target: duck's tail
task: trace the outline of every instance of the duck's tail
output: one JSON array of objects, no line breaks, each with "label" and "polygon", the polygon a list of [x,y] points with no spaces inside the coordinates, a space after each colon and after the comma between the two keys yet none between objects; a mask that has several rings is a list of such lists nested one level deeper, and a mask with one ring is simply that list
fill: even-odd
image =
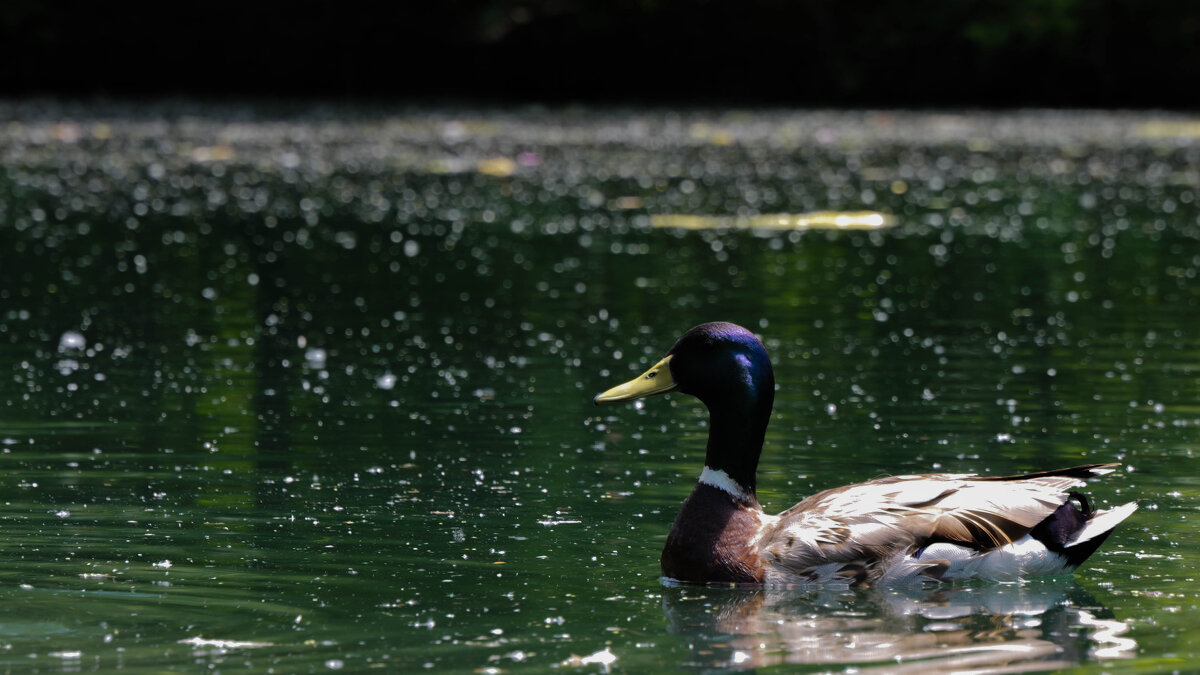
[{"label": "duck's tail", "polygon": [[1103,543],[1115,527],[1137,510],[1138,506],[1135,501],[1101,511],[1094,511],[1084,495],[1072,492],[1071,498],[1030,532],[1030,536],[1042,543],[1048,550],[1066,557],[1068,569],[1076,569]]}]

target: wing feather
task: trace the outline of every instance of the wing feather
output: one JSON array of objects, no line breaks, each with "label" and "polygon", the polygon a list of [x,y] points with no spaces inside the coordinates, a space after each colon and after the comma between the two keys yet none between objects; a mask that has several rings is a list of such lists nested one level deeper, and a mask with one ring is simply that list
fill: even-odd
[{"label": "wing feather", "polygon": [[826,580],[837,577],[869,578],[883,572],[872,569],[901,552],[913,552],[936,542],[947,542],[984,552],[1019,540],[1068,500],[1068,490],[1082,485],[1086,478],[1108,473],[1113,465],[1098,464],[1020,476],[978,477],[967,474],[940,474],[890,477],[821,492],[780,514],[773,531],[764,538],[763,554],[769,569]]}]

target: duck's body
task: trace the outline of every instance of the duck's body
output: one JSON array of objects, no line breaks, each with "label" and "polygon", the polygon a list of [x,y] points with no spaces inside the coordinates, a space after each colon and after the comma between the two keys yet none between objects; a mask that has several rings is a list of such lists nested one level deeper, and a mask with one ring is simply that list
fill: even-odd
[{"label": "duck's body", "polygon": [[764,513],[756,497],[756,470],[775,390],[771,364],[760,341],[747,330],[729,323],[709,323],[691,329],[647,374],[595,397],[597,403],[634,399],[676,390],[697,396],[709,407],[711,422],[705,467],[699,481],[677,516],[660,559],[664,576],[681,581],[783,585],[829,583],[881,585],[971,579],[1009,580],[1069,572],[1079,566],[1104,540],[1113,528],[1137,508],[1134,502],[1103,511],[1093,511],[1086,498],[1070,489],[1084,485],[1086,479],[1112,472],[1114,464],[1095,464],[1019,476],[979,477],[960,473],[891,477],[819,492],[776,516]]}]

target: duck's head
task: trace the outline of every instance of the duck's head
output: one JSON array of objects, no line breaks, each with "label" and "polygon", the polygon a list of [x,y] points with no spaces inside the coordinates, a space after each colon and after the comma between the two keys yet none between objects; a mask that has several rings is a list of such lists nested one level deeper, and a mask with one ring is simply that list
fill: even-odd
[{"label": "duck's head", "polygon": [[625,401],[677,391],[698,397],[708,407],[710,416],[707,468],[727,472],[749,495],[754,493],[755,472],[774,398],[774,377],[770,360],[760,340],[748,330],[732,323],[713,322],[699,325],[686,332],[659,362],[637,378],[608,390],[595,397],[595,404]]},{"label": "duck's head", "polygon": [[679,338],[667,355],[639,377],[601,393],[593,399],[596,404],[625,401],[678,391],[698,397],[712,409],[714,405],[759,404],[764,394],[773,400],[774,383],[772,366],[762,343],[753,333],[738,325],[725,322],[710,322],[692,328]]}]

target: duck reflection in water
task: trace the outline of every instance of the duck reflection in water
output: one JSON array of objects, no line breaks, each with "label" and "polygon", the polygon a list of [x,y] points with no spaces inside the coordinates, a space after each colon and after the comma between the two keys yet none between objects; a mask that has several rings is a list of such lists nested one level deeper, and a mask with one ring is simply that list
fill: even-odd
[{"label": "duck reflection in water", "polygon": [[1034,583],[879,590],[839,589],[749,589],[670,584],[664,588],[663,605],[673,633],[687,636],[693,646],[692,660],[685,666],[697,669],[746,669],[785,664],[856,665],[859,673],[1028,672],[1072,667],[1089,660],[1133,657],[1137,644],[1123,635],[1129,627],[1117,620],[1074,580],[1061,578]]}]

